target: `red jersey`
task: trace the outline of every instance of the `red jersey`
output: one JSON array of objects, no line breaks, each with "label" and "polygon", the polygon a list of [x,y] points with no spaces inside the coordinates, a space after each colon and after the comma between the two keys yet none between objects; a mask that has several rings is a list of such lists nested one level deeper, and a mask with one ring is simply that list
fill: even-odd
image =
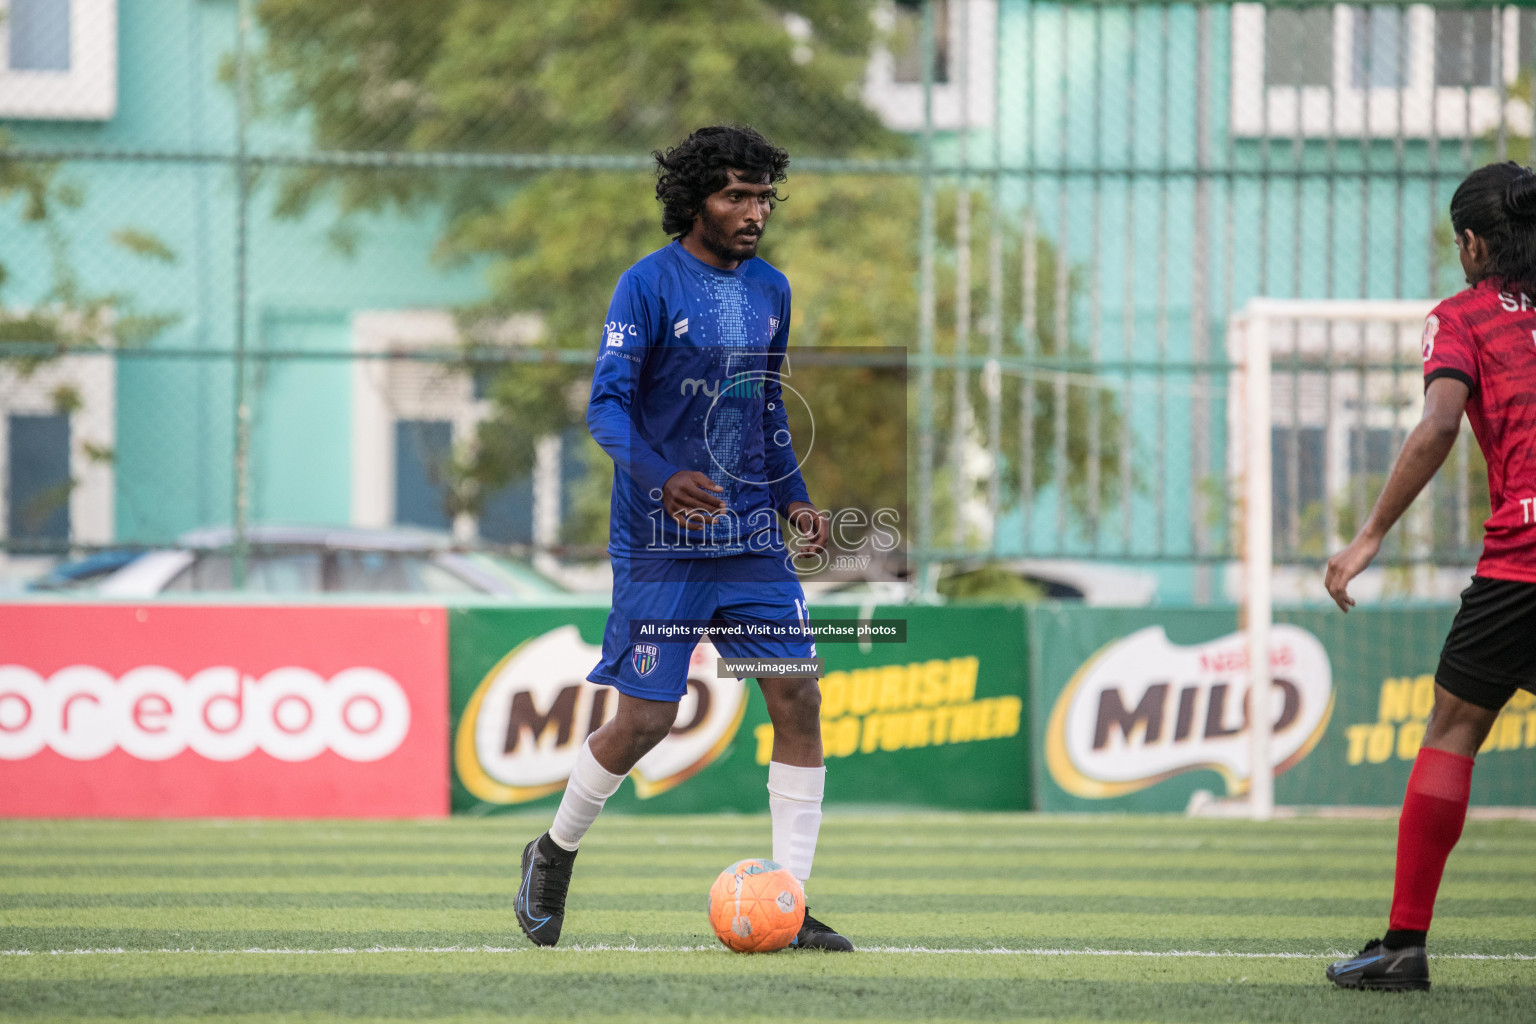
[{"label": "red jersey", "polygon": [[1491,515],[1485,523],[1485,544],[1476,574],[1495,579],[1536,582],[1536,298],[1492,277],[1438,304],[1427,319],[1422,341],[1426,389],[1433,380],[1447,376],[1464,382],[1470,392],[1465,412],[1487,463]]}]

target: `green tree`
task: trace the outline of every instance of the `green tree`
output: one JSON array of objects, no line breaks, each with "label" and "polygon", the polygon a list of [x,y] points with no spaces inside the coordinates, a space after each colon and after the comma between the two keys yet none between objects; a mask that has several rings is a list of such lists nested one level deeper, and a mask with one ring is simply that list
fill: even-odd
[{"label": "green tree", "polygon": [[[14,305],[6,287],[10,274],[0,261],[0,358],[25,372],[67,349],[138,345],[169,325],[175,318],[136,312],[130,296],[119,292],[97,292],[87,288],[80,279],[70,257],[70,237],[60,221],[83,202],[82,190],[62,176],[56,163],[6,157],[12,143],[0,131],[0,213],[13,218],[19,229],[10,237],[17,240],[36,238],[51,270],[46,292]],[[151,233],[126,227],[111,235],[112,243],[139,256],[172,261],[175,255]]]},{"label": "green tree", "polygon": [[[463,335],[477,347],[495,345],[494,325],[513,313],[539,313],[547,348],[591,352],[614,284],[627,265],[666,242],[642,155],[706,123],[751,123],[792,153],[788,197],[765,237],[763,255],[787,272],[795,289],[792,346],[917,348],[920,187],[908,176],[796,172],[793,158],[887,158],[911,152],[910,140],[885,128],[861,100],[861,85],[875,37],[872,0],[448,0],[425,6],[378,0],[262,0],[257,8],[265,43],[258,59],[264,109],[307,117],[319,149],[495,151],[584,156],[619,154],[612,170],[489,172],[447,161],[438,169],[316,167],[290,173],[279,184],[278,209],[293,215],[324,198],[340,207],[342,240],[358,237],[362,213],[434,203],[451,215],[438,252],[445,261],[484,261],[490,286],[483,302],[460,313]],[[866,370],[794,372],[815,418],[817,450],[804,468],[817,499],[873,508],[897,501],[909,471],[903,416],[893,415],[887,378]],[[495,412],[457,469],[457,501],[464,508],[530,468],[533,437],[581,422],[591,368],[583,363],[522,363],[497,375],[491,390]],[[1086,419],[1095,408],[1103,428],[1104,489],[1111,492],[1119,433],[1113,401],[1073,391],[1069,398],[1069,489],[1075,506],[1087,507]],[[566,539],[600,543],[606,524],[607,462],[589,444],[585,452],[595,469],[567,524]],[[1051,479],[1055,391],[1047,380],[1036,387],[1035,478]],[[939,252],[939,352],[953,349],[955,253]],[[1042,247],[1042,353],[1072,355],[1067,340],[1051,336],[1054,251]],[[1007,309],[1018,310],[1020,238],[1010,229]],[[950,388],[935,392],[940,458],[948,449]],[[953,188],[942,197],[938,237],[954,239]],[[1010,393],[1005,438],[1019,437],[1017,385]],[[984,274],[972,281],[973,310],[986,310]],[[984,267],[985,231],[979,231],[972,264]],[[1014,454],[1005,475],[1015,480],[1024,460]],[[978,374],[972,400],[982,408]]]},{"label": "green tree", "polygon": [[[0,365],[25,381],[46,363],[70,352],[130,347],[142,344],[176,320],[174,316],[136,311],[131,296],[121,292],[100,292],[84,286],[71,259],[70,236],[63,222],[83,201],[83,192],[62,174],[58,164],[14,157],[8,137],[0,131],[0,216],[10,223],[1,237],[11,244],[0,255],[23,250],[31,260],[47,259],[48,283],[41,293],[14,299],[6,264],[0,258]],[[42,523],[68,502],[76,481],[66,480],[38,495],[17,511],[25,528]],[[164,261],[175,260],[175,254],[150,232],[126,227],[112,233],[109,242],[138,256]],[[49,395],[55,414],[71,415],[82,409],[83,397],[75,386],[61,384]],[[112,461],[112,450],[88,441],[82,442],[85,456],[94,461]],[[0,543],[14,542],[16,538],[0,538]]]}]

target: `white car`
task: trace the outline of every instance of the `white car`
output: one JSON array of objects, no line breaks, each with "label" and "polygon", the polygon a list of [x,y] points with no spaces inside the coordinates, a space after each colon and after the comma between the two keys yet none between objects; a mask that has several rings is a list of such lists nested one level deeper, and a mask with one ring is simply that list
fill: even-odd
[{"label": "white car", "polygon": [[[288,596],[336,593],[467,595],[531,598],[567,594],[566,588],[526,564],[507,557],[456,548],[448,536],[421,530],[262,525],[248,528],[243,593]],[[117,552],[114,559],[100,554],[58,567],[28,588],[34,591],[66,590],[110,597],[147,597],[164,594],[234,592],[233,529],[221,527],[193,531],[179,537],[177,547],[132,553]]]}]

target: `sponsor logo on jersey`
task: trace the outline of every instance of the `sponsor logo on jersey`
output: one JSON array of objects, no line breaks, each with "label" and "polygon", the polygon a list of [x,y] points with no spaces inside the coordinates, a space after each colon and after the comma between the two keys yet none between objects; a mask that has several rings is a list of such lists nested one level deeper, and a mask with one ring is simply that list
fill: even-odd
[{"label": "sponsor logo on jersey", "polygon": [[625,337],[635,337],[637,333],[635,325],[622,322],[611,321],[604,324],[604,328],[606,335],[606,347],[623,347]]},{"label": "sponsor logo on jersey", "polygon": [[86,664],[63,668],[46,678],[18,664],[0,666],[0,760],[23,760],[47,748],[72,761],[91,761],[120,749],[136,759],[163,762],[188,750],[211,761],[239,761],[259,751],[283,762],[309,761],[329,750],[349,761],[374,762],[397,750],[409,731],[411,716],[408,698],[398,682],[380,670],[366,667],[347,668],[327,679],[309,669],[283,666],[257,678],[230,667],[209,667],[186,678],[160,665],[135,668],[118,677]]},{"label": "sponsor logo on jersey", "polygon": [[639,643],[634,646],[632,654],[632,663],[637,673],[642,676],[649,675],[657,666],[659,659],[659,647],[649,643]]},{"label": "sponsor logo on jersey", "polygon": [[689,323],[688,318],[682,318],[673,325],[674,336],[680,338],[688,331]]},{"label": "sponsor logo on jersey", "polygon": [[[1161,626],[1145,628],[1106,646],[1081,666],[1056,701],[1046,732],[1046,760],[1051,776],[1062,789],[1075,796],[1098,800],[1130,794],[1182,773],[1200,769],[1213,770],[1225,778],[1228,795],[1246,794],[1250,783],[1249,695],[1245,634],[1237,633],[1191,647],[1172,643]],[[1290,624],[1276,624],[1271,631],[1271,685],[1262,709],[1272,722],[1270,752],[1277,775],[1299,762],[1318,744],[1330,719],[1334,702],[1330,662],[1322,645],[1313,634]]]},{"label": "sponsor logo on jersey", "polygon": [[701,392],[711,397],[717,396],[719,392],[720,382],[716,381],[712,383],[703,378],[689,378],[683,380],[680,385],[680,395],[685,396],[694,395]]},{"label": "sponsor logo on jersey", "polygon": [[1428,362],[1433,354],[1435,340],[1440,323],[1436,315],[1432,314],[1427,317],[1421,340],[1423,362]]},{"label": "sponsor logo on jersey", "polygon": [[776,335],[779,329],[781,320],[777,317],[769,316],[770,335]]},{"label": "sponsor logo on jersey", "polygon": [[[525,641],[494,666],[476,688],[460,720],[454,739],[454,764],[459,780],[473,796],[490,803],[514,804],[533,800],[563,789],[586,738],[617,713],[617,698],[612,688],[591,683],[584,678],[601,656],[601,648],[583,641],[576,626],[566,625]],[[746,706],[745,681],[717,675],[718,652],[708,640],[698,643],[690,657],[686,690],[670,735],[640,760],[631,774],[639,797],[649,798],[681,784],[718,758],[729,746],[740,726]]]}]

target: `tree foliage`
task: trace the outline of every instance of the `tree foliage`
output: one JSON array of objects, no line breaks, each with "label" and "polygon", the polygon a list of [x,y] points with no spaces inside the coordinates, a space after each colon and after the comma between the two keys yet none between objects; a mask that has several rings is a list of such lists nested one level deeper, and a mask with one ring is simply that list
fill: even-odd
[{"label": "tree foliage", "polygon": [[[58,354],[73,349],[141,344],[176,320],[173,316],[136,312],[130,295],[120,292],[98,292],[84,285],[71,259],[70,237],[63,224],[66,217],[83,204],[83,192],[63,175],[56,163],[5,158],[4,151],[10,147],[9,139],[0,132],[0,210],[13,218],[23,232],[34,232],[49,266],[49,285],[43,293],[17,301],[7,288],[10,274],[0,262],[0,357],[25,373]],[[161,241],[145,230],[123,228],[112,237],[113,244],[139,255],[172,262],[176,255]]]},{"label": "tree foliage", "polygon": [[[319,149],[617,155],[614,170],[494,173],[445,162],[441,170],[305,168],[281,181],[279,210],[294,214],[323,199],[336,203],[342,217],[431,201],[450,212],[438,257],[485,264],[489,286],[483,302],[460,312],[463,333],[478,349],[495,344],[495,325],[511,314],[538,313],[544,326],[542,346],[592,352],[614,283],[627,266],[666,243],[649,173],[621,166],[707,123],[750,123],[792,154],[788,195],[766,232],[762,255],[787,273],[794,288],[793,347],[917,348],[920,188],[909,176],[795,172],[797,157],[889,157],[911,152],[910,140],[885,128],[860,98],[875,32],[871,0],[445,0],[429,5],[377,0],[261,0],[258,12],[266,42],[259,59],[264,107],[307,117]],[[815,421],[816,450],[804,467],[813,495],[824,502],[871,507],[903,502],[909,471],[906,392],[872,369],[798,370],[791,370]],[[534,437],[581,423],[591,368],[584,365],[522,362],[499,374],[490,390],[496,412],[458,465],[456,502],[469,509],[496,487],[529,471]],[[1069,405],[1069,491],[1074,505],[1087,506],[1086,419],[1100,418],[1106,467],[1117,459],[1118,413],[1112,400],[1073,392]],[[1035,387],[1036,449],[1029,461],[1042,482],[1054,474],[1055,389],[1049,380],[1005,386],[1005,433],[1017,443],[1022,387]],[[600,542],[605,532],[606,460],[588,446],[594,469],[567,525],[567,539]],[[1072,346],[1052,333],[1054,252],[1047,243],[1040,249],[1040,353],[1067,356]],[[939,353],[954,347],[955,254],[952,246],[938,253]],[[1022,239],[1013,225],[1006,232],[1005,310],[1019,310]],[[949,451],[951,389],[940,385],[934,394],[940,459]],[[954,239],[955,189],[942,195],[939,239]],[[987,309],[984,273],[971,282],[973,311]],[[985,267],[985,231],[979,231],[972,265]],[[1005,341],[1014,354],[1023,345],[1016,319]],[[1014,454],[1004,476],[1014,483],[1026,461]],[[977,373],[972,400],[986,402]],[[1106,491],[1118,473],[1100,472]],[[978,224],[991,214],[978,202]]]},{"label": "tree foliage", "polygon": [[[0,215],[7,223],[7,240],[48,264],[47,286],[39,293],[17,297],[4,262],[0,262],[0,365],[25,379],[51,360],[73,351],[127,347],[144,343],[176,320],[175,316],[136,311],[131,295],[120,291],[101,292],[87,287],[74,266],[66,220],[84,202],[84,193],[64,175],[56,163],[10,157],[10,139],[0,131]],[[7,541],[21,543],[68,502],[78,480],[65,479],[34,494],[15,510],[22,534]],[[109,241],[134,254],[170,263],[176,255],[149,231],[123,227]],[[54,413],[71,417],[83,408],[84,398],[75,385],[59,384],[48,395]],[[87,460],[111,462],[112,449],[86,440],[78,442]],[[34,239],[39,243],[35,249],[26,244]]]}]

